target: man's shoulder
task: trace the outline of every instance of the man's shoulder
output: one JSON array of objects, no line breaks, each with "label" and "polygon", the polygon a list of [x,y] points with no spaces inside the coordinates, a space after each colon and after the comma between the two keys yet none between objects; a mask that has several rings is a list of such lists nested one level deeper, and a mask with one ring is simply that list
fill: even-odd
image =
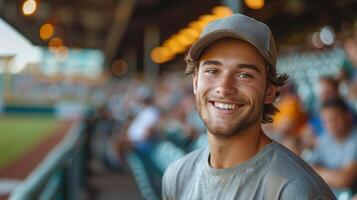
[{"label": "man's shoulder", "polygon": [[304,176],[293,179],[290,179],[288,183],[285,185],[281,192],[281,199],[312,199],[331,200],[335,200],[336,198],[329,186],[323,181],[319,181],[313,178],[309,178],[305,176]]},{"label": "man's shoulder", "polygon": [[319,177],[313,169],[299,156],[280,144],[277,144],[274,153],[271,160],[272,164],[271,171],[277,173],[283,174],[287,176],[291,176],[295,178],[301,179],[305,179],[305,178],[309,179],[313,179],[318,178],[318,181],[320,181]]},{"label": "man's shoulder", "polygon": [[177,160],[171,164],[169,166],[166,170],[165,173],[169,173],[168,172],[177,174],[178,171],[183,169],[184,168],[193,168],[196,163],[199,162],[200,159],[202,159],[202,156],[206,150],[206,148],[204,147],[193,151],[189,153],[183,157]]},{"label": "man's shoulder", "polygon": [[272,155],[271,164],[268,174],[270,174],[273,179],[277,177],[283,178],[285,183],[284,194],[293,195],[295,190],[295,194],[308,194],[315,193],[316,195],[321,194],[334,197],[329,187],[325,182],[302,158],[290,151],[290,150],[279,144],[280,145],[276,145],[274,155]]}]

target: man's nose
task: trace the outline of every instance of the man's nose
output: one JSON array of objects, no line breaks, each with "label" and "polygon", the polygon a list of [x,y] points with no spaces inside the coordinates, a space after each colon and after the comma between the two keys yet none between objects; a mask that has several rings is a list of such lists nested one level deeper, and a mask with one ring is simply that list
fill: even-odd
[{"label": "man's nose", "polygon": [[228,75],[222,75],[218,82],[217,83],[216,89],[216,93],[225,96],[235,94],[237,91],[236,85],[235,84],[234,77],[232,77]]}]

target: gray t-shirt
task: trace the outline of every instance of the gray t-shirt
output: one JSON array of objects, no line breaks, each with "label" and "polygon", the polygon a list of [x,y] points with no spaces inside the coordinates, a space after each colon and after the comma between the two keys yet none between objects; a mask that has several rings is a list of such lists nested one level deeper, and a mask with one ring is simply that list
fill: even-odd
[{"label": "gray t-shirt", "polygon": [[164,175],[163,180],[163,199],[194,200],[209,200],[213,199],[226,200],[234,199],[251,200],[256,199],[273,200],[277,199],[292,200],[325,200],[336,199],[330,189],[320,176],[315,173],[311,167],[300,158],[284,147],[276,142],[272,142],[264,147],[260,152],[247,161],[234,167],[226,169],[215,169],[211,168],[208,162],[209,154],[209,148],[203,148],[193,152],[169,166]]}]

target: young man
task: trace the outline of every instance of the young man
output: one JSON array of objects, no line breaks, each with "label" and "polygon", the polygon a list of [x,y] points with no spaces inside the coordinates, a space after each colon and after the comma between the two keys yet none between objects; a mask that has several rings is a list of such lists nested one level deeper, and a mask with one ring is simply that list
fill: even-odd
[{"label": "young man", "polygon": [[311,156],[308,161],[325,181],[337,192],[349,189],[357,191],[357,130],[353,122],[353,115],[344,100],[340,98],[331,98],[322,103],[320,114],[327,133],[323,134],[319,140],[316,148],[312,151]]},{"label": "young man", "polygon": [[235,15],[212,22],[205,27],[199,39],[191,48],[187,57],[188,62],[186,72],[193,73],[193,87],[198,111],[207,128],[209,148],[200,149],[173,163],[164,174],[163,183],[163,199],[242,199],[246,200],[255,199],[285,199],[289,200],[320,199],[335,199],[331,191],[324,181],[300,158],[279,144],[268,138],[262,130],[261,123],[272,122],[271,118],[277,110],[272,104],[277,94],[277,87],[286,83],[287,76],[278,75],[276,71],[277,52],[274,40],[269,28],[264,24],[242,14]]}]

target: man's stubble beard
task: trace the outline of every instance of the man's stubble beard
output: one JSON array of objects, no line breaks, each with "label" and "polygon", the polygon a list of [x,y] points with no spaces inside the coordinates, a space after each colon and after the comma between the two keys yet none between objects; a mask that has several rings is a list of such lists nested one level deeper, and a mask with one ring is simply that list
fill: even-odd
[{"label": "man's stubble beard", "polygon": [[[200,117],[204,123],[208,131],[208,132],[217,137],[222,138],[228,138],[242,134],[244,131],[259,121],[260,124],[261,118],[262,117],[259,117],[261,114],[254,113],[254,109],[250,110],[250,112],[245,114],[246,118],[242,119],[242,118],[237,122],[231,122],[234,123],[238,123],[236,124],[231,125],[231,127],[227,130],[223,130],[219,127],[213,127],[212,128],[213,124],[209,122],[214,121],[212,120],[209,115],[207,111],[206,115],[207,113],[206,119],[203,115],[202,110],[198,102],[200,100],[196,99],[196,106],[198,113]],[[257,115],[252,118],[249,118],[249,116],[253,116],[251,115]]]}]

